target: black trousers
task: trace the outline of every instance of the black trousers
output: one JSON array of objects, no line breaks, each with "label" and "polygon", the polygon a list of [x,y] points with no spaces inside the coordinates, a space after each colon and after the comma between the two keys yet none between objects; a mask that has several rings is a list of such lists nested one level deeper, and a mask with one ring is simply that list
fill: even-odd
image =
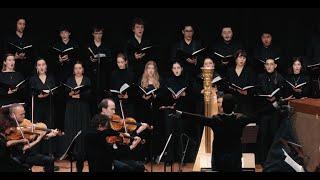
[{"label": "black trousers", "polygon": [[257,157],[258,162],[263,164],[266,159],[271,146],[273,142],[275,136],[279,128],[280,124],[280,120],[279,113],[277,112],[269,112],[267,113],[269,114],[265,113],[261,116],[259,123],[258,121],[259,128],[258,137],[257,145],[258,143],[258,153],[257,151],[258,159]]},{"label": "black trousers", "polygon": [[240,172],[242,168],[241,157],[241,153],[237,152],[234,152],[230,153],[215,153],[214,157],[213,155],[215,165],[212,165],[213,168],[214,166],[216,170],[220,172]]},{"label": "black trousers", "polygon": [[54,172],[54,159],[53,157],[40,154],[33,152],[27,152],[27,153],[21,156],[22,157],[17,157],[17,158],[22,164],[26,164],[30,166],[31,167],[35,165],[38,166],[43,166],[45,172]]},{"label": "black trousers", "polygon": [[114,160],[114,171],[117,172],[144,172],[145,168],[143,164],[144,163],[137,162],[139,161],[129,160]]}]

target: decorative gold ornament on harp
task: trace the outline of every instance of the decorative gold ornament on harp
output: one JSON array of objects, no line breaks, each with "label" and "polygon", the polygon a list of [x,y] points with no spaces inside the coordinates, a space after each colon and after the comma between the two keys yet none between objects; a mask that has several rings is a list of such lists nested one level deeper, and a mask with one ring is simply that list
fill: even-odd
[{"label": "decorative gold ornament on harp", "polygon": [[[208,68],[201,68],[202,72],[203,81],[204,95],[204,103],[205,116],[210,117],[215,114],[217,114],[217,102],[216,89],[212,87],[212,82],[214,69]],[[212,141],[212,132],[210,128],[209,127],[205,127],[205,132],[204,130],[205,136],[205,152],[207,153],[211,153],[212,151],[211,147]]]}]

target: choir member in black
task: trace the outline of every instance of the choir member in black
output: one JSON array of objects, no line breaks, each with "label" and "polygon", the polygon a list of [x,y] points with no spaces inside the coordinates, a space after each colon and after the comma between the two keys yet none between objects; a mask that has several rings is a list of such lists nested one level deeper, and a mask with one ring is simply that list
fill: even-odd
[{"label": "choir member in black", "polygon": [[47,66],[46,62],[47,61],[42,58],[41,58],[36,61],[36,72],[38,73],[31,77],[29,81],[30,85],[29,85],[31,93],[35,94],[34,101],[34,120],[37,122],[42,122],[46,124],[49,128],[53,128],[53,102],[51,103],[51,95],[52,97],[54,91],[50,92],[51,89],[55,88],[55,82],[54,77],[50,74],[47,73]]},{"label": "choir member in black", "polygon": [[[53,54],[52,59],[55,62],[48,62],[49,66],[54,68],[53,69],[55,74],[55,80],[58,82],[64,82],[68,79],[67,78],[71,76],[73,71],[73,66],[77,58],[78,54],[77,50],[79,46],[78,45],[74,40],[70,38],[71,34],[69,27],[63,25],[59,29],[59,34],[61,39],[52,46],[52,50]],[[62,88],[58,90],[56,98],[54,98],[55,110],[55,121],[56,127],[60,128],[58,129],[63,129],[64,116],[66,107],[65,98],[63,88]],[[62,51],[69,49],[71,50],[64,53],[59,52],[58,50]]]},{"label": "choir member in black", "polygon": [[[144,122],[148,124],[153,128],[159,130],[158,128],[159,124],[158,117],[159,119],[159,106],[161,94],[161,85],[162,85],[159,74],[157,69],[157,65],[155,61],[148,61],[145,66],[144,71],[140,80],[138,83],[139,86],[146,91],[152,90],[156,89],[157,90],[149,95],[146,94],[141,90],[138,91],[139,103],[138,109],[137,110],[139,121]],[[155,154],[155,149],[154,147],[158,144],[152,142],[155,140],[158,135],[159,131],[152,131],[152,137],[148,139],[146,145],[150,148],[148,154],[147,158],[154,158],[150,156],[156,155]]]},{"label": "choir member in black", "polygon": [[[62,82],[65,82],[68,77],[72,74],[72,69],[75,62],[78,57],[78,52],[76,51],[80,48],[77,42],[70,38],[71,34],[69,27],[62,25],[59,30],[61,40],[60,40],[53,45],[52,49],[55,53],[55,58],[56,60],[54,64],[55,64],[55,72],[57,76],[56,79]],[[60,52],[66,50],[68,50],[66,49],[70,49],[71,50],[64,53]]]},{"label": "choir member in black", "polygon": [[[19,139],[18,141],[18,145],[19,146],[15,146],[17,142],[11,142],[15,145],[8,145],[8,142],[7,144],[8,146],[12,146],[11,153],[12,153],[12,157],[19,160],[22,164],[26,164],[32,167],[33,165],[42,166],[44,167],[44,171],[47,172],[53,172],[54,170],[54,158],[50,156],[45,155],[37,153],[36,150],[36,146],[44,139],[49,139],[53,137],[57,136],[58,133],[57,128],[49,133],[45,131],[40,131],[38,136],[36,137],[34,141],[30,142],[26,139],[22,140],[23,144],[19,143]],[[25,110],[23,106],[19,104],[14,104],[9,108],[10,118],[15,124],[17,122],[21,127],[25,121],[29,121],[25,118]]]},{"label": "choir member in black", "polygon": [[241,143],[242,131],[245,126],[252,121],[253,118],[246,116],[242,114],[234,113],[235,107],[235,100],[231,94],[224,94],[222,104],[222,109],[223,113],[220,113],[209,118],[202,115],[188,113],[177,111],[177,114],[184,118],[188,117],[193,120],[201,120],[200,123],[211,128],[214,132],[214,139],[212,145],[212,158],[211,162],[213,170],[217,170],[223,172],[240,172],[242,168],[241,158],[242,156],[242,145]]},{"label": "choir member in black", "polygon": [[14,54],[16,61],[16,70],[22,73],[25,77],[31,76],[32,68],[34,63],[33,59],[35,56],[34,45],[29,34],[25,33],[26,24],[26,20],[23,18],[18,18],[17,20],[15,33],[9,34],[9,35],[5,43],[6,43],[6,53],[10,53]]},{"label": "choir member in black", "polygon": [[0,172],[27,172],[28,168],[23,166],[20,162],[16,160],[11,157],[10,148],[8,145],[12,146],[13,144],[26,143],[27,140],[23,139],[19,140],[7,140],[7,136],[11,134],[12,132],[12,128],[15,128],[14,123],[13,123],[0,112],[0,160],[1,158],[0,165]]},{"label": "choir member in black", "polygon": [[6,54],[3,61],[2,70],[0,73],[0,82],[1,86],[0,87],[0,106],[6,105],[19,102],[23,102],[23,85],[22,85],[17,88],[16,87],[19,83],[23,81],[24,79],[23,75],[19,72],[15,72],[15,59],[13,54]]},{"label": "choir member in black", "polygon": [[[239,87],[242,88],[255,85],[254,79],[254,75],[251,68],[247,65],[247,54],[246,52],[242,50],[238,50],[235,54],[235,64],[232,68],[228,69],[226,77],[227,82],[234,84]],[[237,107],[235,108],[235,112],[248,114],[253,112],[253,101],[252,97],[253,93],[253,89],[252,88],[244,90],[239,89],[231,86],[229,85],[228,93],[229,92],[233,95],[237,102]]]},{"label": "choir member in black", "polygon": [[[289,99],[293,99],[291,98],[298,99],[307,97],[311,96],[309,95],[310,91],[310,79],[308,75],[305,72],[304,64],[302,58],[298,57],[294,57],[292,61],[292,66],[289,70],[289,73],[286,79],[289,83],[288,82],[286,87],[287,92],[286,95],[289,96]],[[296,88],[292,86],[297,86],[302,84],[305,83],[307,84],[303,85],[302,86],[297,88]],[[290,82],[291,84],[291,85],[289,84]]]},{"label": "choir member in black", "polygon": [[[140,136],[143,131],[148,127],[148,124],[144,123],[138,123],[137,126],[138,126],[137,130],[130,135],[130,136],[134,137],[134,141],[129,147],[128,149],[128,146],[118,146],[117,144],[118,150],[114,149],[113,156],[114,171],[121,172],[143,172],[145,169],[144,165],[140,162],[135,160],[137,152],[139,152],[139,146],[137,147],[138,144],[141,140]],[[111,99],[106,98],[102,100],[100,104],[98,106],[98,111],[100,115],[105,116],[110,120],[112,120],[113,116],[114,116],[116,111],[116,107],[114,101]],[[113,133],[119,133],[112,130],[110,131]]]},{"label": "choir member in black", "polygon": [[[173,106],[177,109],[184,111],[190,111],[190,105],[191,85],[190,81],[186,76],[183,69],[182,65],[177,61],[173,62],[171,70],[172,70],[172,75],[167,79],[165,87],[172,90],[176,93],[182,89],[187,88],[178,95],[171,92],[172,91],[166,90],[164,101],[166,101],[165,105],[169,106]],[[195,125],[190,122],[183,119],[172,119],[166,112],[165,121],[165,137],[169,137],[172,132],[173,134],[172,141],[168,149],[168,155],[166,160],[169,162],[173,162],[180,161],[182,154],[183,150],[182,146],[185,146],[181,140],[182,134],[186,134],[189,138],[193,139],[194,135]],[[191,156],[190,151],[190,146],[189,146],[186,160],[189,161],[189,157]]]},{"label": "choir member in black", "polygon": [[187,24],[183,26],[182,32],[183,38],[176,43],[173,47],[172,49],[171,60],[174,61],[181,61],[184,68],[184,72],[189,76],[192,77],[196,76],[199,72],[199,65],[203,63],[199,62],[202,58],[198,55],[186,58],[186,57],[181,54],[181,56],[179,51],[182,51],[191,54],[196,51],[201,49],[202,45],[200,41],[195,39],[194,38],[194,29],[192,25]]},{"label": "choir member in black", "polygon": [[147,47],[152,46],[152,44],[150,40],[145,38],[144,33],[144,21],[140,18],[135,18],[132,23],[132,28],[133,34],[129,39],[126,44],[125,49],[125,53],[129,61],[129,65],[132,69],[135,74],[137,79],[142,75],[146,62],[151,58],[152,58],[152,51],[146,51],[141,52],[140,50],[143,48]]},{"label": "choir member in black", "polygon": [[[257,97],[256,101],[257,103],[257,107],[264,107],[271,104],[276,107],[280,104],[280,99],[283,95],[283,91],[285,86],[285,82],[283,78],[276,70],[277,65],[274,59],[267,59],[265,65],[266,70],[263,74],[259,74],[257,79],[258,87],[256,88],[257,94],[261,95],[265,95],[270,94],[279,88],[281,89],[274,96],[270,97]],[[276,109],[270,109],[270,111],[262,114],[259,118],[258,125],[259,125],[258,140],[257,139],[258,145],[258,156],[257,158],[259,163],[263,163],[265,160],[271,145],[274,137],[278,129],[280,124],[279,113]]]},{"label": "choir member in black", "polygon": [[86,50],[88,51],[88,60],[86,61],[88,73],[88,75],[92,82],[92,88],[95,98],[96,96],[97,101],[93,102],[96,104],[102,100],[103,94],[103,90],[109,89],[109,78],[112,71],[111,50],[103,40],[103,35],[104,31],[103,27],[95,26],[92,32],[93,40],[90,41]]},{"label": "choir member in black", "polygon": [[[75,74],[67,79],[66,85],[67,85],[73,88],[83,85],[84,87],[79,90],[70,90],[70,88],[66,88],[68,97],[66,107],[64,126],[65,138],[65,149],[71,141],[74,136],[76,135],[79,130],[86,130],[91,114],[90,110],[89,101],[91,97],[91,82],[89,78],[83,75],[84,73],[84,68],[81,62],[77,62],[74,64],[74,68],[73,73]],[[74,153],[77,164],[77,171],[82,173],[84,156],[84,150],[83,137],[82,135],[75,145]]]},{"label": "choir member in black", "polygon": [[[233,39],[233,31],[231,27],[229,26],[223,26],[221,32],[221,37],[223,38],[214,44],[210,53],[211,58],[215,59],[216,61],[216,69],[219,74],[223,76],[226,74],[227,68],[232,66],[233,62],[230,62],[230,60],[235,58],[232,58],[237,50],[242,49],[243,49],[243,47],[241,43]],[[223,55],[221,56],[227,57],[222,59],[219,55]],[[218,55],[214,54],[216,53],[220,54]],[[228,59],[227,56],[231,56]]]},{"label": "choir member in black", "polygon": [[125,83],[129,85],[130,87],[122,93],[113,93],[113,98],[116,104],[116,114],[121,115],[122,115],[121,110],[120,103],[120,99],[122,102],[122,106],[124,114],[127,117],[132,117],[136,118],[135,109],[134,107],[135,103],[135,97],[136,97],[134,89],[132,88],[135,81],[135,77],[133,73],[128,67],[128,61],[124,54],[123,53],[119,53],[116,60],[117,62],[117,67],[118,67],[113,73],[112,71],[110,82],[110,89],[119,91],[120,89]]},{"label": "choir member in black", "polygon": [[286,72],[286,64],[285,59],[282,58],[281,55],[280,49],[276,47],[272,44],[272,35],[270,32],[266,31],[262,33],[261,38],[261,43],[260,41],[258,45],[254,50],[254,61],[251,65],[256,68],[257,73],[262,73],[264,70],[264,63],[266,59],[270,58],[274,59],[278,62],[281,68],[279,69],[284,70],[281,72]]},{"label": "choir member in black", "polygon": [[312,85],[311,96],[315,98],[319,98],[320,96],[320,67],[319,65],[315,66],[308,67],[308,66],[318,64],[320,63],[320,23],[318,23],[316,27],[316,32],[312,34],[312,35],[307,45],[307,50],[306,54],[307,56],[307,60],[306,65],[307,65],[311,80]]},{"label": "choir member in black", "polygon": [[[29,82],[30,94],[35,96],[34,97],[34,121],[37,122],[42,122],[46,124],[48,128],[53,128],[54,126],[53,118],[54,112],[53,113],[54,108],[53,99],[52,100],[53,93],[55,90],[51,92],[51,89],[55,88],[55,81],[53,76],[47,73],[47,65],[45,60],[41,58],[36,61],[36,70],[37,74],[33,75],[30,79]],[[51,154],[53,153],[53,148],[51,142],[49,142],[42,145],[40,150],[42,153]]]}]

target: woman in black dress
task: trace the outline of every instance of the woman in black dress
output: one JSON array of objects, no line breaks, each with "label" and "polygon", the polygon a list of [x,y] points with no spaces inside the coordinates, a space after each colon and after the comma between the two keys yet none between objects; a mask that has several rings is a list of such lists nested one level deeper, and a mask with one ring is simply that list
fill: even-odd
[{"label": "woman in black dress", "polygon": [[311,96],[310,95],[310,79],[308,75],[306,74],[305,74],[303,61],[302,58],[296,57],[294,57],[292,61],[292,66],[289,70],[288,76],[286,78],[287,83],[286,90],[286,96],[288,96],[287,100],[288,99],[292,99],[290,98],[298,99]]},{"label": "woman in black dress", "polygon": [[23,92],[23,84],[18,87],[16,87],[19,83],[23,82],[24,78],[23,76],[20,72],[16,72],[15,69],[15,59],[13,54],[6,54],[4,59],[3,62],[2,70],[0,73],[0,106],[6,105],[14,103],[22,102]]},{"label": "woman in black dress", "polygon": [[[192,96],[190,92],[191,88],[190,80],[188,79],[180,62],[176,61],[172,65],[172,74],[167,80],[165,86],[166,89],[164,95],[163,101],[163,105],[169,106],[173,106],[178,110],[190,112],[190,97]],[[169,137],[172,132],[173,136],[172,142],[168,148],[168,161],[172,162],[176,162],[180,160],[182,155],[182,147],[185,146],[184,135],[186,135],[192,139],[195,135],[195,130],[194,121],[190,121],[185,119],[173,118],[167,115],[171,112],[165,110],[165,118],[164,116],[165,124],[165,137]],[[190,153],[191,146],[189,146],[186,160],[189,161]]]},{"label": "woman in black dress", "polygon": [[37,122],[42,122],[46,124],[49,128],[53,128],[53,101],[52,96],[54,92],[53,88],[55,88],[55,81],[52,75],[48,74],[47,71],[47,64],[45,60],[41,58],[36,61],[36,72],[37,74],[32,76],[30,79],[29,83],[30,91],[34,96],[34,120]]},{"label": "woman in black dress", "polygon": [[[235,112],[247,114],[251,114],[253,111],[253,101],[252,97],[253,93],[253,85],[255,85],[254,80],[254,75],[250,67],[248,67],[247,62],[247,54],[246,52],[242,50],[238,50],[235,55],[235,64],[233,67],[229,68],[226,74],[226,79],[229,84],[229,87],[225,90],[229,93],[233,94],[237,102],[237,107],[235,108]],[[244,88],[249,88],[247,89],[243,89]],[[235,85],[237,86],[232,86]]]},{"label": "woman in black dress", "polygon": [[[45,60],[41,58],[36,61],[36,74],[31,77],[29,82],[30,94],[35,96],[34,97],[34,112],[33,116],[35,122],[42,122],[46,124],[48,128],[54,128],[53,118],[54,112],[53,94],[55,91],[55,83],[54,78],[53,76],[48,74],[47,71],[47,64]],[[41,146],[41,153],[50,154],[54,153],[52,148],[53,148],[51,143],[47,143],[45,140],[43,146]]]},{"label": "woman in black dress", "polygon": [[128,61],[126,57],[123,53],[119,53],[116,60],[117,62],[117,66],[118,68],[114,71],[112,72],[110,82],[110,90],[114,90],[119,91],[121,87],[125,84],[129,85],[131,87],[129,87],[121,93],[117,92],[113,92],[113,96],[112,96],[115,102],[116,106],[116,114],[118,115],[122,115],[121,111],[120,102],[121,100],[122,102],[122,106],[125,118],[126,117],[131,117],[136,118],[135,116],[134,105],[135,95],[134,88],[132,88],[135,81],[133,72],[129,69],[128,68]]},{"label": "woman in black dress", "polygon": [[[147,138],[147,144],[145,145],[149,147],[149,153],[148,157],[150,158],[154,155],[156,155],[156,153],[161,147],[155,148],[158,143],[154,143],[155,140],[160,138],[159,134],[160,132],[159,106],[161,94],[161,90],[160,90],[162,83],[161,83],[159,74],[157,69],[157,65],[155,61],[148,61],[145,66],[143,74],[138,84],[141,87],[138,87],[139,91],[138,92],[139,104],[137,104],[139,108],[137,110],[139,114],[138,118],[140,122],[144,122],[150,125],[154,129],[151,134],[150,138]],[[147,92],[153,92],[149,94],[146,94],[143,90]]]},{"label": "woman in black dress", "polygon": [[[65,135],[65,149],[79,130],[84,131],[87,127],[88,123],[91,117],[90,116],[91,113],[89,103],[91,91],[90,86],[91,88],[91,82],[89,78],[83,75],[84,73],[84,68],[81,62],[76,62],[74,66],[73,75],[67,79],[66,85],[68,86],[66,90],[67,92],[67,99],[65,117],[64,127]],[[77,162],[77,171],[81,172],[83,168],[84,155],[83,136],[80,136],[76,142],[75,146],[74,151],[75,158]],[[79,86],[83,86],[77,90],[73,90],[69,88],[70,87],[74,88]]]}]

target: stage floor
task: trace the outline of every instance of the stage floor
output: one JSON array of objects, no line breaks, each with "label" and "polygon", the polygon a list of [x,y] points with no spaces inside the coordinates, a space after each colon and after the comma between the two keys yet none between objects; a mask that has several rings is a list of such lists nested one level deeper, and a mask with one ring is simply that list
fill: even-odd
[{"label": "stage floor", "polygon": [[[60,168],[58,172],[70,172],[70,164],[68,161],[62,160],[64,161],[56,161],[55,164],[57,166]],[[153,168],[152,166],[153,171],[152,172],[164,172],[164,167],[163,163],[159,163],[161,164],[153,164]],[[182,172],[192,172],[193,164],[194,163],[187,163],[181,168],[182,170]],[[43,172],[43,168],[38,166],[34,166],[32,169],[33,172]],[[179,163],[174,163],[173,168],[173,172],[179,172]],[[151,167],[151,163],[147,163],[149,164],[145,164],[147,171],[147,172],[151,172]],[[255,171],[258,172],[262,172],[262,169],[260,165],[256,165],[256,167]],[[85,163],[83,172],[88,172],[88,164],[86,161]],[[166,171],[167,172],[171,172],[171,166],[167,166]],[[76,172],[76,165],[74,161],[73,166],[73,172]]]}]

